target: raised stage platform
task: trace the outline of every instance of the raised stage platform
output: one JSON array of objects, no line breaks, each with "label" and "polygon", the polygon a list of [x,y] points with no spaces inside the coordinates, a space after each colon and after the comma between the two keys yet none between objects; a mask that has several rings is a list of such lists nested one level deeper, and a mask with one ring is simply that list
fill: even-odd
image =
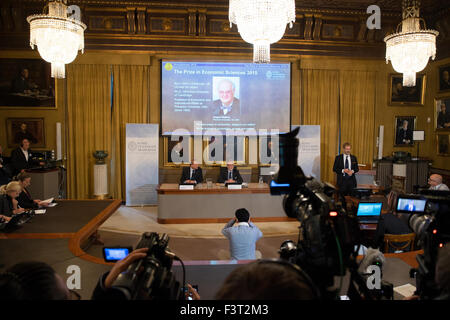
[{"label": "raised stage platform", "polygon": [[195,186],[194,190],[179,190],[179,184],[162,184],[157,188],[158,196],[158,223],[217,223],[226,222],[233,218],[236,210],[240,208],[245,208],[249,211],[252,221],[257,222],[282,221],[295,221],[295,219],[290,219],[285,214],[282,205],[282,196],[271,196],[268,184],[248,183],[248,187],[244,187],[238,190],[227,189],[223,184],[215,184],[210,188],[204,183]]}]

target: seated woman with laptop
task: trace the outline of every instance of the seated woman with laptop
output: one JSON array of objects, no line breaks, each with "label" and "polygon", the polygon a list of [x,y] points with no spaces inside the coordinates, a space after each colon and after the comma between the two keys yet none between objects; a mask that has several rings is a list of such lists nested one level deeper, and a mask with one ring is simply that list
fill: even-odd
[{"label": "seated woman with laptop", "polygon": [[22,172],[17,175],[14,179],[19,183],[21,187],[21,191],[18,197],[18,203],[20,207],[28,209],[38,209],[39,207],[43,207],[48,206],[48,203],[42,201],[38,199],[33,199],[30,193],[27,188],[31,185],[31,175],[26,172]]},{"label": "seated woman with laptop", "polygon": [[13,215],[22,213],[26,211],[24,208],[19,207],[17,199],[22,189],[18,181],[13,181],[0,187],[0,219],[4,220],[9,221]]}]

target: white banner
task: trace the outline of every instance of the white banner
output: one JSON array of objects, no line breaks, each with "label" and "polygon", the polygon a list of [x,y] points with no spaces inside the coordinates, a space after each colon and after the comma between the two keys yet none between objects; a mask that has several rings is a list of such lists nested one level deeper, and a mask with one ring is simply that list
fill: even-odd
[{"label": "white banner", "polygon": [[[298,164],[302,169],[306,176],[311,176],[319,180],[320,180],[320,125],[299,125],[300,129],[299,133],[297,137],[299,139],[298,158]],[[292,130],[299,126],[292,126],[291,129]]]},{"label": "white banner", "polygon": [[159,160],[158,152],[159,148],[159,128],[158,124],[126,124],[126,206],[133,206],[157,204],[157,194],[156,189],[159,182]]}]

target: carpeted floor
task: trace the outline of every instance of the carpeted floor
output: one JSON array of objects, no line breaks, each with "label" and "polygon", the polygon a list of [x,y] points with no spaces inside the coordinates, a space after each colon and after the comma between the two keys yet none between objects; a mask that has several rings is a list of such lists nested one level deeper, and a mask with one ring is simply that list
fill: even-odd
[{"label": "carpeted floor", "polygon": [[[121,206],[99,229],[100,237],[106,246],[136,246],[143,232],[151,232],[166,233],[170,236],[169,248],[183,260],[229,260],[228,240],[220,233],[225,224],[221,223],[186,224],[158,224],[157,219],[157,206],[139,207],[129,207]],[[263,258],[277,258],[280,245],[285,240],[296,240],[298,235],[298,222],[271,222],[255,223],[263,233],[263,237],[257,243],[256,248]],[[87,252],[102,258],[101,246],[92,246]]]}]

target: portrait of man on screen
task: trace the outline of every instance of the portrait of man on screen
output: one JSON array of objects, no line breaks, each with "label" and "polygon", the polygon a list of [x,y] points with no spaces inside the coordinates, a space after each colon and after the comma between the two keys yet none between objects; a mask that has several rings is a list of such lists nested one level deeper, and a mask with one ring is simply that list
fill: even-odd
[{"label": "portrait of man on screen", "polygon": [[213,77],[213,100],[211,104],[210,110],[212,114],[213,118],[223,119],[224,118],[239,118],[241,113],[239,95],[239,78],[237,77],[224,78],[220,77]]}]

